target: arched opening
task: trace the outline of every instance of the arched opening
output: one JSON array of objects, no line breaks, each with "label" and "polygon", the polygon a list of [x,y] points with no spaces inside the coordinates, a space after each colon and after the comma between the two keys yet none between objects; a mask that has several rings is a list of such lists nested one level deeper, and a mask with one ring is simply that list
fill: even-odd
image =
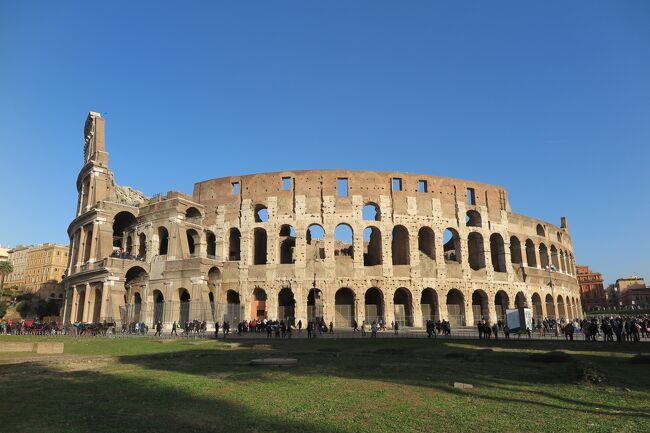
[{"label": "arched opening", "polygon": [[351,227],[347,224],[340,224],[335,227],[334,235],[335,245],[335,256],[352,258],[354,257],[353,236],[353,231]]},{"label": "arched opening", "polygon": [[255,207],[255,222],[261,223],[264,222],[268,222],[268,211],[267,207],[261,204],[257,204]]},{"label": "arched opening", "polygon": [[403,225],[398,225],[393,228],[391,246],[392,250],[392,261],[393,265],[410,265],[410,247],[408,230]]},{"label": "arched opening", "polygon": [[352,290],[348,288],[340,288],[335,295],[335,318],[334,322],[337,327],[347,327],[351,326],[355,316],[355,296]]},{"label": "arched opening", "polygon": [[137,322],[140,322],[141,318],[142,301],[141,296],[139,292],[135,292],[133,296],[133,314],[132,319]]},{"label": "arched opening", "polygon": [[510,241],[510,247],[511,263],[516,264],[523,264],[522,257],[521,244],[519,240],[516,236],[511,236]]},{"label": "arched opening", "polygon": [[280,229],[279,235],[280,249],[280,264],[293,264],[295,261],[295,254],[294,256],[296,240],[295,235],[295,229],[290,225],[282,225]]},{"label": "arched opening", "polygon": [[190,321],[189,312],[190,314],[190,295],[188,291],[183,288],[179,288],[179,298],[180,302],[179,309],[179,322],[181,326],[183,326]]},{"label": "arched opening", "polygon": [[488,297],[485,291],[478,289],[473,292],[472,297],[472,309],[474,321],[475,323],[479,321],[485,320],[489,320]]},{"label": "arched opening", "polygon": [[85,301],[86,294],[85,290],[81,289],[83,290],[79,290],[77,304],[76,322],[83,322],[83,316]]},{"label": "arched opening", "polygon": [[562,273],[566,273],[565,256],[564,252],[565,251],[561,250],[559,252],[559,260],[560,270]]},{"label": "arched opening", "polygon": [[214,294],[211,290],[208,295],[209,304],[210,304],[211,318],[214,322],[215,318],[216,311],[215,296]]},{"label": "arched opening", "polygon": [[260,288],[254,288],[251,304],[251,319],[261,321],[267,318],[267,311],[266,306],[267,296],[266,291]]},{"label": "arched opening", "polygon": [[187,220],[194,219],[200,219],[202,216],[199,210],[195,207],[190,207],[185,211],[185,216]]},{"label": "arched opening", "polygon": [[482,221],[480,213],[474,210],[469,210],[466,214],[466,226],[471,227],[482,227]]},{"label": "arched opening", "polygon": [[434,321],[438,320],[438,306],[437,293],[431,288],[426,288],[422,291],[420,304],[422,315],[422,326],[425,326],[428,320]]},{"label": "arched opening", "polygon": [[364,229],[363,235],[364,245],[364,266],[374,266],[382,264],[382,244],[381,233],[378,228],[370,226]]},{"label": "arched opening", "polygon": [[468,236],[467,244],[468,246],[468,261],[471,269],[476,270],[481,269],[485,267],[485,259],[483,243],[483,239],[482,235],[476,232],[471,232]]},{"label": "arched opening", "polygon": [[208,257],[214,259],[216,256],[216,237],[214,233],[210,231],[206,231],[205,233],[206,237],[206,253]]},{"label": "arched opening", "polygon": [[133,240],[131,235],[128,235],[126,241],[126,252],[129,257],[133,255]]},{"label": "arched opening", "polygon": [[231,228],[229,232],[228,257],[229,261],[240,261],[241,257],[241,235],[240,231],[236,228]]},{"label": "arched opening", "polygon": [[543,237],[545,236],[545,232],[544,227],[540,224],[539,223],[536,227],[536,234]]},{"label": "arched opening", "polygon": [[295,301],[293,291],[289,288],[285,287],[279,292],[278,297],[278,320],[284,320],[291,324],[295,323]]},{"label": "arched opening", "polygon": [[144,233],[140,233],[138,237],[138,259],[145,259],[146,255],[147,247],[146,243],[147,243],[146,235]]},{"label": "arched opening", "polygon": [[363,220],[370,221],[380,221],[381,219],[380,209],[378,205],[374,203],[370,202],[365,204],[362,210],[362,216]]},{"label": "arched opening", "polygon": [[233,290],[228,290],[226,293],[226,313],[224,316],[224,321],[228,321],[231,325],[233,324],[235,325],[241,321],[241,310],[240,297],[239,293]]},{"label": "arched opening", "polygon": [[527,266],[530,267],[537,267],[536,254],[535,246],[533,242],[529,239],[527,239],[525,244],[526,248],[526,252]]},{"label": "arched opening", "polygon": [[542,269],[546,269],[549,265],[548,249],[544,243],[540,243],[539,249],[540,263]]},{"label": "arched opening", "polygon": [[306,235],[306,242],[308,246],[307,251],[307,259],[318,259],[322,260],[325,259],[325,247],[324,240],[325,232],[322,226],[317,224],[313,224],[308,227]]},{"label": "arched opening", "polygon": [[418,248],[420,252],[420,259],[426,258],[435,261],[435,236],[433,230],[429,227],[422,227],[418,232]]},{"label": "arched opening", "polygon": [[551,257],[550,255],[551,262],[555,270],[559,271],[560,269],[559,259],[558,252],[555,246],[553,245],[552,244],[550,251]]},{"label": "arched opening", "polygon": [[525,296],[523,292],[519,291],[516,295],[515,300],[515,306],[518,308],[527,308],[528,304]]},{"label": "arched opening", "polygon": [[446,300],[448,316],[448,321],[452,327],[461,326],[465,326],[465,321],[464,298],[463,294],[457,289],[452,289],[448,292]]},{"label": "arched opening", "polygon": [[505,291],[500,290],[496,293],[494,302],[495,304],[496,316],[499,321],[505,322],[506,318],[506,311],[509,307],[509,297]]},{"label": "arched opening", "polygon": [[[97,323],[101,321],[100,313],[101,315],[102,292],[102,289],[96,288],[94,292],[94,300],[92,322]],[[141,306],[141,301],[140,304]]]},{"label": "arched opening", "polygon": [[168,252],[168,248],[169,236],[168,232],[166,228],[162,226],[158,228],[158,237],[159,243],[158,254],[161,255],[166,255]]},{"label": "arched opening", "polygon": [[123,243],[127,232],[134,230],[137,222],[135,216],[131,213],[127,211],[122,211],[117,213],[113,219],[113,247],[123,252],[125,247]]},{"label": "arched opening", "polygon": [[547,318],[556,318],[555,307],[553,299],[551,295],[547,294],[545,298]]},{"label": "arched opening", "polygon": [[307,312],[309,321],[313,321],[316,319],[323,317],[323,299],[322,292],[317,288],[311,288],[308,295],[307,300]]},{"label": "arched opening", "polygon": [[493,268],[495,272],[506,272],[506,261],[504,241],[501,235],[497,233],[493,233],[490,237],[490,245],[491,257]]},{"label": "arched opening", "polygon": [[255,228],[253,232],[254,236],[254,244],[253,265],[265,265],[267,262],[267,234],[265,229],[259,228]]},{"label": "arched opening", "polygon": [[558,319],[560,320],[567,319],[567,315],[566,311],[563,297],[560,295],[558,295],[557,300]]},{"label": "arched opening", "polygon": [[443,248],[445,260],[446,263],[461,263],[461,252],[460,237],[458,233],[455,229],[451,228],[447,228],[443,234]]},{"label": "arched opening", "polygon": [[374,287],[367,290],[364,297],[365,299],[364,308],[365,306],[365,318],[366,324],[379,323],[384,320],[384,301],[382,292],[378,288]]},{"label": "arched opening", "polygon": [[216,292],[220,283],[222,278],[221,272],[217,267],[212,267],[208,272],[208,274],[207,278],[209,290],[212,292]]},{"label": "arched opening", "polygon": [[188,244],[188,251],[190,256],[195,255],[196,251],[196,246],[200,243],[200,239],[198,234],[195,229],[190,229],[186,231],[186,233]]},{"label": "arched opening", "polygon": [[536,322],[539,321],[541,322],[543,319],[543,314],[542,301],[540,295],[537,293],[533,293],[531,301],[532,301],[533,307],[533,317],[535,318]]},{"label": "arched opening", "polygon": [[164,318],[164,297],[161,291],[157,290],[153,290],[153,300],[154,304],[153,313],[153,325],[159,322],[163,322]]},{"label": "arched opening", "polygon": [[407,289],[402,287],[397,289],[394,294],[394,312],[395,322],[402,326],[413,326],[412,296],[410,291]]}]

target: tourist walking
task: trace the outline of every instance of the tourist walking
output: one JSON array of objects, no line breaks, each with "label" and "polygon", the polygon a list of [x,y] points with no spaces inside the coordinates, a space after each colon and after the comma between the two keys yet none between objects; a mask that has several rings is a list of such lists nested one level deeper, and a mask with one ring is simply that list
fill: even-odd
[{"label": "tourist walking", "polygon": [[330,321],[329,328],[329,334],[333,334],[334,332],[333,325],[333,321]]},{"label": "tourist walking", "polygon": [[361,336],[364,337],[366,336],[366,324],[365,320],[362,321],[361,330]]},{"label": "tourist walking", "polygon": [[172,329],[170,335],[173,335],[178,336],[177,331],[177,323],[178,322],[174,321],[172,327]]},{"label": "tourist walking", "polygon": [[376,338],[377,336],[377,330],[378,326],[377,326],[376,322],[373,321],[371,325],[371,338]]}]

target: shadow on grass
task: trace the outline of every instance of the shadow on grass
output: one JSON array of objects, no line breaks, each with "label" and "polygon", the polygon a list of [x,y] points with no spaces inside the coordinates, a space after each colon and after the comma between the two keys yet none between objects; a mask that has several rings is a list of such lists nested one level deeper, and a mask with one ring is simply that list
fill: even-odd
[{"label": "shadow on grass", "polygon": [[[517,347],[505,342],[479,342],[476,348],[459,348],[442,340],[430,342],[419,340],[322,340],[315,342],[304,340],[272,340],[260,341],[241,340],[232,342],[238,350],[211,349],[142,356],[120,357],[120,362],[150,369],[200,375],[228,372],[227,382],[265,381],[265,370],[247,365],[251,359],[261,357],[296,357],[300,365],[280,370],[288,374],[302,378],[322,376],[380,381],[427,388],[455,396],[468,396],[467,391],[454,389],[449,383],[456,382],[470,383],[477,387],[477,391],[469,394],[474,398],[573,412],[622,417],[650,418],[650,410],[643,405],[607,404],[599,394],[602,388],[585,384],[577,374],[577,364],[593,360],[589,354],[573,354],[569,363],[542,363],[530,361],[528,353],[503,352],[484,350],[486,344],[495,347]],[[600,368],[618,373],[608,386],[619,387],[624,386],[647,395],[650,382],[642,366],[626,366],[626,370],[621,373],[620,358],[602,357]],[[533,342],[520,348],[541,350],[578,349],[569,344],[563,345]],[[584,388],[582,400],[562,395],[565,385]],[[636,353],[640,347],[628,345],[621,346],[605,345],[599,349]],[[558,393],[540,390],[549,385],[558,387]],[[621,377],[630,379],[618,384]],[[592,345],[588,350],[599,350]]]}]

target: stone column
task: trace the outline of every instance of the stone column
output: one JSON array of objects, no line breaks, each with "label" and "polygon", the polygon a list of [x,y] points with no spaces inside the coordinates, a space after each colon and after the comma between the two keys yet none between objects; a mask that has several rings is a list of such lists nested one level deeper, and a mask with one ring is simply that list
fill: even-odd
[{"label": "stone column", "polygon": [[464,302],[465,318],[465,326],[471,326],[475,325],[474,315],[473,313],[472,304],[471,293],[468,300],[466,295]]},{"label": "stone column", "polygon": [[412,318],[413,322],[412,325],[416,328],[420,328],[423,326],[422,317],[422,312],[420,304],[421,292],[417,291],[411,295],[411,300],[413,316]]},{"label": "stone column", "polygon": [[487,306],[488,308],[488,319],[491,325],[492,324],[496,324],[498,320],[495,305],[493,299],[494,298],[490,299],[490,295],[488,294]]},{"label": "stone column", "polygon": [[92,226],[92,233],[90,242],[91,242],[90,254],[89,261],[93,263],[96,259],[97,255],[96,249],[97,245],[97,239],[99,235],[98,230],[98,225],[97,221],[93,221]]},{"label": "stone column", "polygon": [[83,322],[87,322],[91,321],[93,303],[94,299],[94,293],[91,293],[91,287],[89,283],[85,283],[85,296],[83,310]]}]

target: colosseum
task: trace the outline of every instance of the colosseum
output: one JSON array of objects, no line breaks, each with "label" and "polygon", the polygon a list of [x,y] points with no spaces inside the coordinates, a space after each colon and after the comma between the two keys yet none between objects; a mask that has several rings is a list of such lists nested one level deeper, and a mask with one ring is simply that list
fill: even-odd
[{"label": "colosseum", "polygon": [[532,309],[534,317],[582,318],[571,236],[566,218],[561,218],[560,226],[512,212],[506,190],[499,186],[442,177],[392,172],[333,170],[291,171],[216,178],[195,183],[192,195],[176,192],[149,197],[129,187],[118,186],[109,168],[104,136],[105,120],[97,113],[90,112],[85,124],[84,164],[77,179],[78,201],[76,216],[69,226],[70,260],[63,283],[66,294],[64,314],[65,322],[143,321],[150,326],[160,320],[168,330],[174,321],[205,320],[212,327],[214,322],[271,319],[305,322],[317,316],[339,328],[349,326],[353,320],[396,322],[408,327],[422,327],[427,319],[449,320],[453,326],[470,326],[480,319],[495,321],[503,317],[506,308],[523,305]]}]

